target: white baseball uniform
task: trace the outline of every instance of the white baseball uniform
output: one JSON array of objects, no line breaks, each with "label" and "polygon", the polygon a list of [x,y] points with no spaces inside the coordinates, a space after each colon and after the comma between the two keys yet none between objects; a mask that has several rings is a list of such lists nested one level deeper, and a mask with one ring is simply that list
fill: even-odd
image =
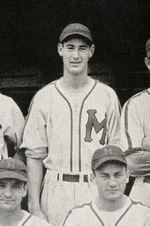
[{"label": "white baseball uniform", "polygon": [[[89,193],[90,189],[90,185],[91,165],[91,158],[94,151],[106,144],[119,144],[119,139],[120,113],[118,99],[115,93],[111,88],[104,84],[92,79],[89,76],[89,85],[81,89],[81,91],[75,94],[69,93],[61,87],[61,79],[58,80],[51,83],[39,91],[35,96],[32,101],[29,114],[24,132],[22,147],[28,149],[25,154],[29,157],[34,158],[39,158],[43,159],[43,163],[47,170],[42,195],[42,208],[48,217],[52,225],[59,225],[68,210],[78,204],[92,199]],[[76,181],[73,182],[68,175],[75,175]],[[41,152],[39,148],[45,148],[45,151]]]},{"label": "white baseball uniform", "polygon": [[0,95],[0,103],[1,107],[0,112],[0,159],[3,158],[8,158],[8,150],[7,148],[6,139],[13,143],[15,147],[16,148],[20,147],[22,135],[24,127],[24,118],[22,113],[17,105],[13,100],[13,99],[5,95],[1,94]]},{"label": "white baseball uniform", "polygon": [[[142,147],[143,138],[150,135],[150,89],[147,89],[131,97],[125,104],[122,110],[121,117],[121,147],[124,151],[137,147]],[[143,177],[139,176],[141,177],[137,177],[132,188],[130,195],[134,200],[140,201],[146,204],[146,205],[150,205],[150,184],[146,183],[143,182]]]},{"label": "white baseball uniform", "polygon": [[46,222],[35,216],[28,213],[27,211],[23,210],[22,211],[22,212],[24,215],[22,219],[20,220],[16,226],[49,226],[51,225]]},{"label": "white baseball uniform", "polygon": [[133,200],[128,199],[128,201],[126,205],[122,208],[116,211],[107,211],[99,210],[96,205],[94,201],[90,203],[84,204],[81,206],[75,208],[70,211],[69,212],[61,226],[114,226],[150,226],[150,208],[147,207],[140,203],[132,201]]}]

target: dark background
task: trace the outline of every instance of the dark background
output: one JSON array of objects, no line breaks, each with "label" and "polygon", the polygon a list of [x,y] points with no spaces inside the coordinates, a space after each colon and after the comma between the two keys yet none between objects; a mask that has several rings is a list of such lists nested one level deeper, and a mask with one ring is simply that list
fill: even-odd
[{"label": "dark background", "polygon": [[0,0],[0,86],[1,92],[13,97],[20,107],[26,116],[30,100],[38,89],[47,83],[59,77],[62,73],[62,65],[57,53],[57,48],[58,38],[61,31],[67,24],[74,22],[79,22],[88,26],[92,31],[96,47],[96,51],[89,67],[89,74],[107,83],[116,90],[122,105],[132,94],[149,87],[150,77],[149,72],[144,64],[145,50],[145,42],[150,36],[150,0],[116,0],[114,1],[108,0],[48,0],[44,1],[24,0]]},{"label": "dark background", "polygon": [[[1,92],[13,98],[18,104],[26,116],[31,99],[36,91],[46,84],[61,76],[62,72],[62,64],[57,52],[57,48],[58,38],[63,28],[70,23],[75,22],[82,23],[89,27],[93,34],[96,47],[96,51],[94,56],[89,65],[89,74],[106,83],[115,89],[122,104],[132,95],[150,86],[150,73],[144,64],[145,50],[145,43],[150,36],[150,0],[55,0],[27,0],[0,0],[0,88]],[[26,199],[23,204],[24,208],[28,208]],[[132,184],[130,184],[126,191],[128,193]]]}]

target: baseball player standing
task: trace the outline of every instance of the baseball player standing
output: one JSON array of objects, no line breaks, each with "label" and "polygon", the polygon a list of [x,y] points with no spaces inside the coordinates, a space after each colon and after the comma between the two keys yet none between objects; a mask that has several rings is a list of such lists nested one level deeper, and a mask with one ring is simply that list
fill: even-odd
[{"label": "baseball player standing", "polygon": [[137,226],[150,226],[150,209],[142,204],[132,200],[124,194],[125,187],[129,177],[127,169],[127,163],[124,154],[120,148],[116,146],[109,145],[95,151],[92,158],[92,167],[95,179],[96,184],[98,189],[98,196],[93,201],[89,203],[85,203],[71,210],[70,210],[63,223],[62,226],[110,226],[136,225]]},{"label": "baseball player standing", "polygon": [[[133,199],[140,201],[150,206],[150,88],[149,88],[131,97],[125,104],[122,111],[121,120],[121,145],[122,149],[126,151],[127,157],[128,162],[131,176],[135,177],[134,185],[133,186],[130,195]],[[146,43],[146,51],[147,55],[145,58],[145,64],[150,71],[150,38]]]},{"label": "baseball player standing", "polygon": [[19,147],[21,143],[21,141],[24,125],[24,119],[23,115],[21,111],[17,105],[12,98],[9,97],[0,93],[0,103],[1,107],[0,112],[0,159],[5,158],[5,159],[9,157],[9,148],[12,153],[12,148],[16,151]]},{"label": "baseball player standing", "polygon": [[[87,76],[88,70],[88,61],[93,56],[95,47],[90,30],[85,25],[74,23],[66,26],[59,37],[58,52],[63,61],[63,77],[49,84],[38,92],[33,99],[24,131],[22,147],[26,149],[27,162],[29,179],[29,208],[32,213],[43,218],[47,218],[50,223],[54,226],[59,225],[69,209],[85,201],[91,200],[91,192],[95,187],[90,180],[91,172],[90,161],[94,147],[102,147],[108,143],[115,144],[119,142],[119,124],[120,116],[118,99],[115,93],[110,87]],[[46,174],[43,182],[43,165],[46,169]],[[42,184],[42,195],[40,200],[40,193]]]}]

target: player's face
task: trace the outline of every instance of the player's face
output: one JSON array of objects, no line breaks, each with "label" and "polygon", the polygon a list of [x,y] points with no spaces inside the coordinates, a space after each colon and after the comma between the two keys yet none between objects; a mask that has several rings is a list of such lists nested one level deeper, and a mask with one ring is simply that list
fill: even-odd
[{"label": "player's face", "polygon": [[146,56],[144,60],[146,65],[149,70],[150,70],[150,53],[148,53],[147,58]]},{"label": "player's face", "polygon": [[99,196],[101,200],[106,201],[115,201],[120,199],[123,195],[126,185],[127,181],[128,183],[128,177],[129,179],[128,173],[125,167],[124,166],[112,163],[106,163],[99,169],[95,171],[95,178],[98,189]]},{"label": "player's face", "polygon": [[64,73],[67,72],[68,74],[75,75],[87,74],[88,62],[89,58],[92,57],[92,56],[94,52],[94,45],[90,46],[82,39],[78,38],[73,38],[63,43],[58,45],[58,49],[59,55],[63,58],[64,68]]},{"label": "player's face", "polygon": [[19,209],[21,204],[22,199],[26,194],[26,187],[23,182],[15,179],[0,179],[0,211],[5,211],[9,212],[10,211],[14,211],[15,209]]}]

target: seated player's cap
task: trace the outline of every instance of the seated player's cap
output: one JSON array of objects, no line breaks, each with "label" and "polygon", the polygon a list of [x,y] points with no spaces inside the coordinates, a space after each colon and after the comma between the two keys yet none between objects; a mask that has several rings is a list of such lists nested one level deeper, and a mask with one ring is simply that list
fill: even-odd
[{"label": "seated player's cap", "polygon": [[10,158],[8,159],[4,159],[0,160],[0,179],[8,178],[15,179],[22,181],[27,182],[27,169],[24,163],[21,161],[17,159],[14,159]]},{"label": "seated player's cap", "polygon": [[85,25],[78,23],[74,23],[67,25],[63,30],[61,34],[60,33],[59,42],[61,43],[67,38],[70,36],[75,35],[79,35],[87,39],[92,43],[93,41],[91,33],[89,29]]},{"label": "seated player's cap", "polygon": [[146,52],[148,57],[150,57],[150,39],[148,39],[146,43]]},{"label": "seated player's cap", "polygon": [[94,153],[92,157],[92,169],[95,170],[103,164],[103,163],[114,160],[114,161],[118,161],[125,165],[127,165],[127,162],[125,156],[123,152],[119,147],[111,145],[108,145],[100,149],[97,149]]}]

